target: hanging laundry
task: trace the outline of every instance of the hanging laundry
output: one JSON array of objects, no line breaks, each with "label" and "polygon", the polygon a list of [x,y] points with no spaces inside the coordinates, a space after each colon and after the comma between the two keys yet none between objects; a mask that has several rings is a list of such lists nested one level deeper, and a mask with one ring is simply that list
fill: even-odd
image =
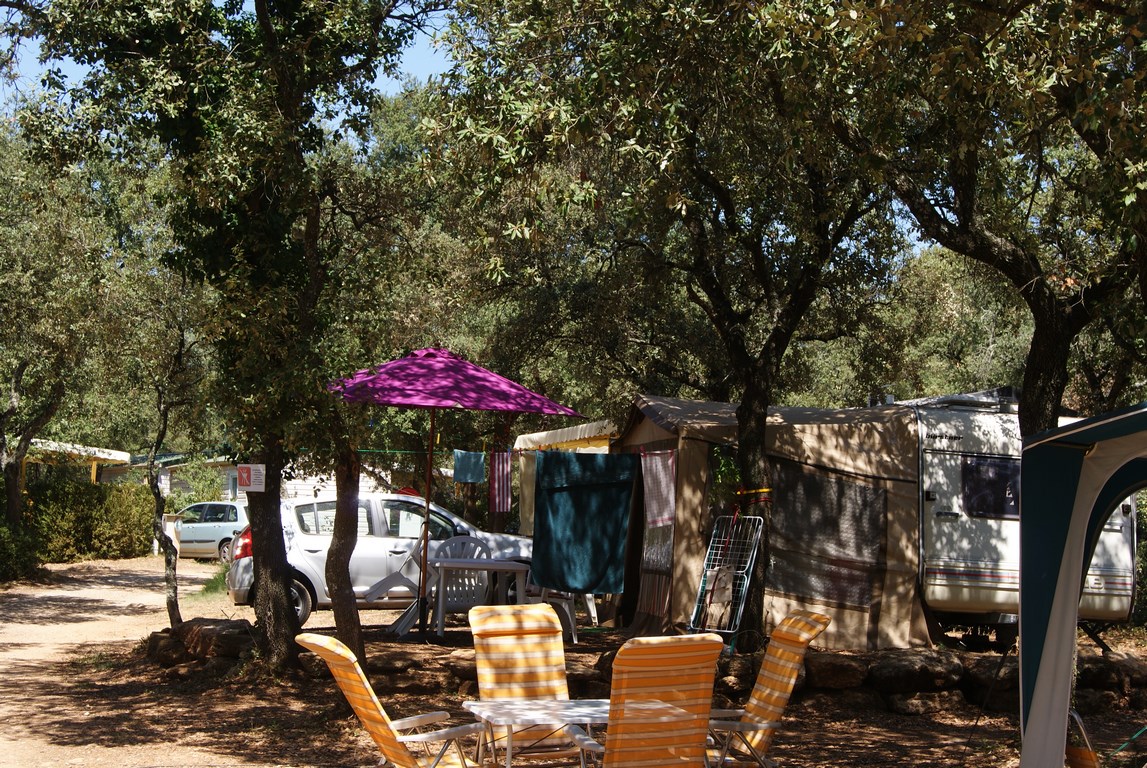
[{"label": "hanging laundry", "polygon": [[582,594],[621,593],[624,588],[625,554],[630,505],[639,459],[636,454],[585,454],[557,451],[538,451],[532,579],[539,586]]},{"label": "hanging laundry", "polygon": [[668,618],[672,581],[673,545],[675,513],[676,450],[641,452],[641,469],[643,477],[645,525],[640,573],[640,586],[638,602],[632,624],[651,634],[662,634],[668,630],[670,623]]},{"label": "hanging laundry", "polygon": [[489,508],[492,514],[509,514],[511,507],[511,452],[507,451],[492,451],[490,455]]},{"label": "hanging laundry", "polygon": [[485,479],[485,453],[454,450],[454,482],[459,483],[482,483]]}]

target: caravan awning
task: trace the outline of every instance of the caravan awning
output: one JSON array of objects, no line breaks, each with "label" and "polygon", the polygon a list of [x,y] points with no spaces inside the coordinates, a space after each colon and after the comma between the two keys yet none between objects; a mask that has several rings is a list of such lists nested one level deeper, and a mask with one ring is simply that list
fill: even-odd
[{"label": "caravan awning", "polygon": [[1084,575],[1106,518],[1122,500],[1147,484],[1147,402],[1125,410],[1088,419],[1026,439],[1021,464],[1020,658],[1022,754],[1020,768],[1062,768],[1064,761],[1067,722],[1076,649],[1076,623]]}]

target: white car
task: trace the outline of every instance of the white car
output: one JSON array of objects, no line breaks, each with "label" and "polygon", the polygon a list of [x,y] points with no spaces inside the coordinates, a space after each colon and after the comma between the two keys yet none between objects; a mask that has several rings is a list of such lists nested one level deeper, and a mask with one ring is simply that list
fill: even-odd
[{"label": "white car", "polygon": [[220,501],[193,504],[181,510],[175,528],[180,558],[217,558],[225,562],[229,559],[232,539],[248,525],[245,505],[241,502]]},{"label": "white car", "polygon": [[[358,540],[350,561],[350,574],[354,591],[362,606],[385,608],[404,608],[417,596],[409,585],[418,583],[417,547],[426,510],[425,500],[419,497],[399,494],[360,494]],[[333,497],[314,500],[282,502],[282,517],[288,562],[292,571],[292,596],[301,624],[305,622],[314,608],[331,608],[331,598],[326,582],[325,565],[333,528],[335,504]],[[432,557],[439,543],[454,536],[464,535],[479,538],[490,548],[490,557],[531,562],[533,541],[527,537],[483,531],[439,506],[430,504],[430,552]],[[226,577],[230,597],[236,605],[252,605],[259,578],[251,551],[250,529],[245,529],[235,540],[230,568]],[[365,597],[370,589],[397,570],[407,577],[407,583],[398,585],[367,603]]]}]

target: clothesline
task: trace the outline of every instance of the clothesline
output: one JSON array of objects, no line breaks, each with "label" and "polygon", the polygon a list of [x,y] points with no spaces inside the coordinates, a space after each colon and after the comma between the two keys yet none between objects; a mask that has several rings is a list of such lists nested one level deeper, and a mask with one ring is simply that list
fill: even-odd
[{"label": "clothesline", "polygon": [[[427,450],[409,449],[358,449],[359,454],[390,454],[401,455],[405,454],[418,455],[425,455]],[[507,452],[513,455],[520,455],[534,453],[546,449],[524,448],[490,448],[480,451],[486,453],[503,453]],[[447,451],[436,451],[436,453],[447,453]],[[461,449],[449,449],[452,450],[463,450]]]}]

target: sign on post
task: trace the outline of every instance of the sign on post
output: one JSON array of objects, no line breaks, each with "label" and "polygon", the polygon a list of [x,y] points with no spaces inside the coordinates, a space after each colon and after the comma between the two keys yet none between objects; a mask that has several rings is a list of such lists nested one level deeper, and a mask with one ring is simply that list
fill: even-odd
[{"label": "sign on post", "polygon": [[237,468],[238,472],[237,490],[247,492],[264,492],[265,488],[265,465],[261,464],[239,464]]}]

